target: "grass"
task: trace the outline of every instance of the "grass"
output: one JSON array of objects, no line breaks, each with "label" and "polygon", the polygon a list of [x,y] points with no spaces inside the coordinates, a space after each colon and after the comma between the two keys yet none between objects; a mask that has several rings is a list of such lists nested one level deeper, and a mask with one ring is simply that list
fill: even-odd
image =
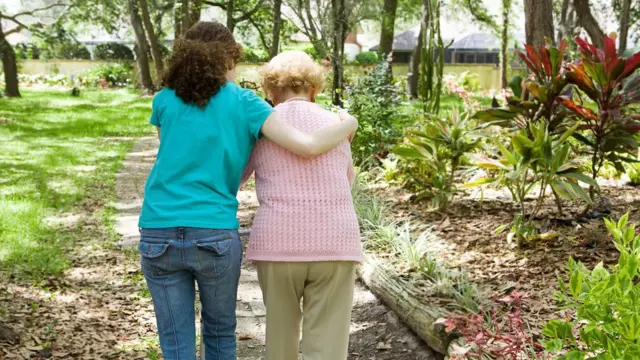
[{"label": "grass", "polygon": [[150,99],[142,99],[134,91],[83,90],[79,97],[72,97],[69,91],[46,91],[24,90],[22,99],[0,99],[0,271],[9,271],[22,277],[35,278],[59,274],[69,266],[68,248],[74,245],[76,238],[65,219],[81,201],[94,201],[93,210],[105,212],[103,218],[108,218],[112,212],[104,209],[104,204],[115,196],[115,174],[134,139],[151,131],[147,121],[150,111]]},{"label": "grass", "polygon": [[401,223],[392,218],[391,211],[383,200],[367,189],[367,183],[372,180],[369,173],[358,171],[353,189],[354,204],[362,234],[364,248],[367,252],[391,255],[390,260],[393,264],[401,268],[409,269],[412,274],[411,282],[424,284],[434,290],[433,294],[445,299],[453,299],[451,306],[469,312],[478,312],[481,304],[485,301],[463,271],[449,268],[447,264],[437,259],[437,254],[430,250],[432,242],[437,236],[433,231],[427,230],[415,237],[410,223]]}]

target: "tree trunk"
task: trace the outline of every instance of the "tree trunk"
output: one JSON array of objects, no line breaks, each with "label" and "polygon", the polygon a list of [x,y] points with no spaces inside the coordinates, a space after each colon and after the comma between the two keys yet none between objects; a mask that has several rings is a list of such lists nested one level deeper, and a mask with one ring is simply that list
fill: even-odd
[{"label": "tree trunk", "polygon": [[278,54],[280,42],[280,33],[281,25],[282,21],[281,16],[282,0],[274,0],[273,17],[273,21],[274,25],[272,35],[272,41],[270,51],[270,59],[274,58]]},{"label": "tree trunk", "polygon": [[412,54],[410,68],[410,75],[408,79],[409,92],[412,99],[417,99],[419,91],[419,77],[421,58],[421,53],[423,45],[424,29],[423,27],[424,21],[421,24],[417,41],[417,45]]},{"label": "tree trunk", "polygon": [[619,53],[621,54],[625,52],[627,47],[628,36],[630,17],[631,4],[632,0],[623,0],[622,14],[620,22],[619,47]]},{"label": "tree trunk", "polygon": [[20,97],[18,74],[16,55],[10,43],[6,40],[4,31],[2,26],[2,22],[0,20],[0,55],[3,67],[5,82],[5,89],[4,94],[9,97]]},{"label": "tree trunk", "polygon": [[545,38],[554,39],[553,10],[552,0],[524,0],[526,40],[527,44],[537,47],[546,45]]},{"label": "tree trunk", "polygon": [[130,19],[132,27],[133,28],[136,40],[136,60],[138,67],[138,78],[141,88],[145,92],[154,92],[154,87],[150,73],[149,60],[147,55],[148,51],[147,45],[147,41],[137,5],[136,0],[127,0],[130,15]]},{"label": "tree trunk", "polygon": [[[364,262],[358,270],[361,278],[368,288],[399,316],[401,320],[426,342],[430,348],[443,355],[447,355],[448,348],[453,336],[445,332],[444,325],[436,323],[438,319],[446,316],[444,306],[433,305],[436,302],[423,303],[419,299],[429,299],[424,293],[424,288],[421,292],[410,282],[402,279],[393,271],[391,267],[369,255],[365,255]],[[432,294],[435,298],[438,294]]]},{"label": "tree trunk", "polygon": [[572,7],[572,0],[563,0],[561,8],[561,12],[559,21],[559,25],[556,42],[558,43],[568,37],[573,37],[575,33],[576,23],[575,25],[574,13]]},{"label": "tree trunk", "polygon": [[0,27],[0,55],[2,58],[2,62],[5,81],[5,89],[4,94],[9,97],[20,97],[18,74],[17,64],[15,52],[9,42],[5,38]]},{"label": "tree trunk", "polygon": [[380,40],[379,47],[379,51],[385,58],[392,53],[393,49],[393,45],[395,25],[396,14],[397,10],[398,0],[384,0],[382,19]]},{"label": "tree trunk", "polygon": [[143,23],[149,42],[151,49],[151,53],[155,64],[156,70],[157,80],[161,81],[163,75],[164,69],[164,63],[162,54],[159,45],[158,39],[155,32],[153,24],[150,17],[148,4],[146,0],[139,0],[139,4],[141,12]]},{"label": "tree trunk", "polygon": [[577,15],[577,19],[579,24],[588,34],[591,39],[591,42],[596,46],[601,49],[604,47],[604,32],[603,32],[594,16],[592,14],[590,9],[589,0],[574,0],[574,7]]},{"label": "tree trunk", "polygon": [[508,86],[508,56],[509,28],[509,21],[511,9],[511,0],[503,0],[502,3],[503,9],[502,7],[503,23],[501,45],[500,72],[501,85],[501,89],[506,89]]},{"label": "tree trunk", "polygon": [[343,63],[344,43],[346,26],[344,21],[345,11],[344,0],[332,0],[333,37],[333,51],[332,60],[334,73],[332,91],[333,104],[340,107],[343,107],[343,99],[342,95],[343,89],[344,72]]},{"label": "tree trunk", "polygon": [[228,0],[227,3],[227,27],[231,33],[233,33],[236,25],[234,16],[235,8],[235,0]]},{"label": "tree trunk", "polygon": [[176,7],[174,10],[174,39],[176,40],[182,36],[183,30],[182,31],[181,9]]},{"label": "tree trunk", "polygon": [[193,0],[193,6],[191,7],[190,16],[190,24],[193,25],[200,21],[202,9],[202,0]]},{"label": "tree trunk", "polygon": [[182,0],[181,13],[181,28],[183,35],[191,26],[191,0]]}]

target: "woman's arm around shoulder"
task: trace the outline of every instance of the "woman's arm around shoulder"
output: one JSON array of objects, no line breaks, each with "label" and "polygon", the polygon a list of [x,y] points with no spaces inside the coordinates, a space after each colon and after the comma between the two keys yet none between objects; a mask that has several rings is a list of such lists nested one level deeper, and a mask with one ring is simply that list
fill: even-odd
[{"label": "woman's arm around shoulder", "polygon": [[325,153],[335,148],[357,130],[358,126],[358,122],[356,118],[343,112],[339,114],[343,121],[329,125],[309,134],[299,130],[284,121],[274,111],[267,119],[264,123],[261,129],[262,134],[277,144],[298,155],[306,157],[314,157]]}]

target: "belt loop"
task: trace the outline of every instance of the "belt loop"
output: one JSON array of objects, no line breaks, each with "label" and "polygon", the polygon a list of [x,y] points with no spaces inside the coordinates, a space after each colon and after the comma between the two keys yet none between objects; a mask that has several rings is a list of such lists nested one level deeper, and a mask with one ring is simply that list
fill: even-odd
[{"label": "belt loop", "polygon": [[185,228],[183,227],[179,227],[178,229],[179,234],[179,238],[183,241],[184,241],[185,235]]}]

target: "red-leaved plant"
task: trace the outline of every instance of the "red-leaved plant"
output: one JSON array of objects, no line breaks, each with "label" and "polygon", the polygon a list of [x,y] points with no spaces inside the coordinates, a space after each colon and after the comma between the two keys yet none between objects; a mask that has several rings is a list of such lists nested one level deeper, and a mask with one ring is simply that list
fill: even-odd
[{"label": "red-leaved plant", "polygon": [[578,129],[587,131],[583,133],[576,132],[573,136],[588,147],[592,160],[591,172],[594,180],[605,161],[610,161],[619,171],[624,172],[622,162],[637,161],[638,143],[633,135],[640,130],[640,116],[629,106],[640,103],[640,74],[634,74],[640,67],[640,52],[625,58],[617,54],[615,36],[605,36],[603,49],[600,49],[580,38],[575,40],[582,57],[576,63],[567,65],[566,77],[569,83],[574,85],[598,106],[596,112],[586,106],[579,95],[562,97],[557,100],[566,108],[582,123]]},{"label": "red-leaved plant", "polygon": [[[484,309],[478,314],[458,316],[446,319],[445,323],[448,334],[454,332],[465,338],[469,346],[464,354],[450,354],[450,360],[483,359],[485,354],[494,359],[515,360],[525,358],[544,359],[544,354],[542,345],[533,339],[526,330],[521,315],[522,300],[526,298],[526,294],[519,292],[514,292],[508,296],[495,300],[495,304],[490,311],[490,321],[484,316]],[[498,308],[508,306],[509,310],[505,313],[498,314]]]},{"label": "red-leaved plant", "polygon": [[567,41],[561,41],[557,47],[552,46],[550,39],[546,44],[537,49],[532,46],[525,44],[525,52],[515,51],[526,65],[529,75],[524,82],[520,76],[514,77],[509,85],[514,95],[506,98],[507,104],[504,108],[494,99],[491,109],[477,112],[474,117],[482,121],[488,121],[493,124],[505,127],[529,130],[531,124],[540,120],[545,121],[550,132],[555,133],[558,127],[562,125],[568,113],[556,100],[561,95],[567,95],[571,94],[571,88],[567,88],[568,83],[565,76],[564,58],[567,47]]}]

